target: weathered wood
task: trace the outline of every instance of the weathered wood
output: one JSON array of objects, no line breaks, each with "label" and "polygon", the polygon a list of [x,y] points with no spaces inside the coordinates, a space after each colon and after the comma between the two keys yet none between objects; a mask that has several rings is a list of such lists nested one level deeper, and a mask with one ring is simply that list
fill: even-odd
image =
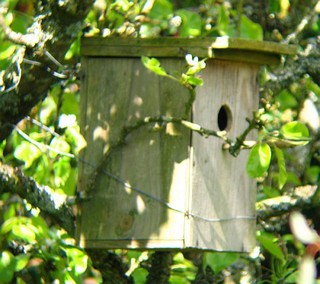
[{"label": "weathered wood", "polygon": [[201,74],[205,85],[196,89],[196,99],[189,119],[208,129],[227,130],[229,138],[233,139],[247,128],[246,118],[252,116],[252,112],[258,108],[258,84],[257,79],[258,63],[277,61],[281,53],[292,53],[294,49],[271,43],[253,42],[231,39],[165,39],[161,40],[141,39],[98,39],[83,39],[83,74],[81,92],[81,118],[80,125],[88,146],[81,152],[79,171],[79,194],[84,198],[80,207],[77,230],[79,242],[85,247],[93,248],[190,249],[190,248],[225,251],[249,251],[255,245],[255,184],[246,174],[245,167],[248,152],[243,151],[236,159],[222,149],[222,141],[214,137],[204,138],[178,124],[155,125],[147,124],[131,132],[123,142],[118,140],[123,137],[123,129],[149,116],[183,117],[190,94],[188,90],[175,81],[153,74],[142,65],[140,55],[162,56],[161,63],[170,74],[183,70],[186,64],[183,58],[186,52],[198,56],[211,57]]},{"label": "weathered wood", "polygon": [[[146,116],[163,114],[181,117],[184,113],[184,107],[188,97],[188,91],[176,82],[152,74],[144,68],[139,59],[115,59],[106,59],[105,64],[100,64],[102,59],[90,59],[86,65],[84,90],[86,98],[82,101],[82,125],[83,133],[88,145],[82,154],[82,159],[93,165],[99,165],[104,158],[102,153],[107,151],[112,143],[116,143],[122,128]],[[183,231],[177,224],[183,225],[184,217],[182,213],[169,210],[162,204],[126,188],[120,183],[101,173],[94,181],[95,168],[82,165],[80,169],[79,191],[90,191],[88,201],[83,202],[83,211],[91,214],[83,214],[81,227],[85,229],[85,240],[87,246],[156,247],[183,247]],[[188,149],[190,138],[190,131],[176,125],[168,124],[164,130],[156,131],[150,127],[143,127],[130,134],[124,147],[114,151],[106,161],[104,169],[120,177],[128,183],[184,211],[184,199],[187,193],[189,160]],[[176,70],[178,66],[184,64],[181,60],[164,60],[163,64],[169,68]],[[138,239],[134,240],[138,231]],[[119,243],[112,242],[119,239]]]},{"label": "weathered wood", "polygon": [[[223,141],[212,137],[205,139],[193,133],[192,142],[193,149],[192,182],[192,188],[190,192],[190,211],[200,216],[221,221],[209,221],[190,218],[190,233],[185,235],[190,237],[190,245],[208,248],[213,247],[217,250],[225,250],[246,251],[251,249],[254,243],[255,235],[255,189],[254,180],[249,179],[246,173],[246,164],[248,151],[244,151],[236,158],[232,157],[227,151],[222,150]],[[258,66],[242,63],[215,61],[209,61],[205,70],[202,74],[204,85],[198,88],[193,117],[195,122],[208,128],[218,129],[218,115],[221,105],[229,109],[227,125],[229,129],[228,136],[234,139],[244,131],[248,125],[245,118],[251,118],[253,113],[258,107],[258,84],[256,80]],[[247,139],[254,139],[254,132]]]},{"label": "weathered wood", "polygon": [[92,38],[82,38],[81,53],[85,56],[112,56],[116,57],[125,55],[127,57],[147,56],[162,57],[183,57],[189,53],[204,58],[212,58],[266,64],[275,64],[279,62],[281,54],[295,54],[297,50],[296,46],[284,45],[272,42],[265,42],[242,39],[224,37],[218,38],[195,38],[191,39],[183,38],[160,38],[156,39],[126,38],[107,38],[96,37]]}]

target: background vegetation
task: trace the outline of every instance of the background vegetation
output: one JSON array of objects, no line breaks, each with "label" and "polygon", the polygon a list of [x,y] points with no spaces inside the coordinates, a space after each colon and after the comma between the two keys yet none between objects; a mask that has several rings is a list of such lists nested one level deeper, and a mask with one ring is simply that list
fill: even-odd
[{"label": "background vegetation", "polygon": [[[312,283],[316,277],[313,265],[318,263],[319,238],[316,232],[320,227],[320,198],[318,185],[320,172],[319,111],[320,87],[319,56],[320,2],[297,0],[228,1],[220,0],[187,1],[173,0],[98,0],[62,1],[2,0],[0,4],[0,218],[0,283],[252,283]],[[260,146],[251,152],[252,161],[263,168],[257,172],[248,163],[248,173],[257,179],[257,247],[250,255],[243,255],[236,253],[173,253],[125,251],[84,251],[74,243],[74,216],[76,209],[77,155],[85,144],[79,130],[79,39],[84,35],[135,37],[154,37],[171,36],[175,37],[224,36],[273,41],[298,45],[298,54],[284,59],[279,67],[261,69],[260,108],[258,112]],[[289,214],[294,211],[302,212],[308,221],[298,214],[291,215],[291,230],[289,226]],[[302,258],[303,268],[298,270]]]}]

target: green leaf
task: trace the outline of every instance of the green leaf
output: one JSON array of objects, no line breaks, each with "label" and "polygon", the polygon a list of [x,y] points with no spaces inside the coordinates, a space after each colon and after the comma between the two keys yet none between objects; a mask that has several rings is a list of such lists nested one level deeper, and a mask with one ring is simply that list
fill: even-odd
[{"label": "green leaf", "polygon": [[198,13],[197,13],[183,9],[176,11],[177,15],[181,17],[182,21],[181,27],[180,34],[179,36],[184,37],[195,37],[200,35],[201,34],[202,22],[201,18]]},{"label": "green leaf", "polygon": [[232,264],[240,257],[239,253],[223,252],[208,252],[204,254],[204,257],[203,262],[204,268],[208,266],[215,272],[213,273],[218,273]]},{"label": "green leaf", "polygon": [[184,85],[201,86],[203,85],[203,80],[201,78],[193,76],[185,75],[187,74],[182,74],[181,83]]},{"label": "green leaf", "polygon": [[17,46],[9,42],[2,42],[0,45],[0,60],[3,60],[8,58],[13,55],[13,54],[15,51]]},{"label": "green leaf", "polygon": [[[68,154],[70,150],[70,146],[69,143],[65,141],[63,136],[59,136],[61,137],[54,137],[51,142],[50,144],[50,148],[51,147],[59,152]],[[58,154],[53,151],[50,151],[50,157],[55,158]]]},{"label": "green leaf", "polygon": [[279,170],[278,181],[278,185],[279,189],[283,189],[282,188],[285,184],[287,180],[287,174],[285,162],[284,155],[282,150],[275,146],[274,145],[274,150],[277,158],[278,170]]},{"label": "green leaf", "polygon": [[0,277],[1,281],[4,281],[1,283],[9,282],[12,280],[14,273],[15,264],[14,263],[14,257],[11,253],[7,251],[3,251],[0,255]]},{"label": "green leaf", "polygon": [[274,235],[262,232],[258,232],[257,237],[257,239],[264,248],[268,251],[274,256],[279,259],[279,260],[284,261],[285,259],[284,255],[280,247],[276,242],[277,242],[277,238]]},{"label": "green leaf", "polygon": [[220,35],[223,36],[229,35],[233,32],[231,27],[230,26],[230,21],[228,13],[225,6],[223,5],[219,5],[217,8],[218,15],[217,24],[217,28]]},{"label": "green leaf", "polygon": [[247,163],[246,170],[250,177],[255,178],[263,176],[267,171],[269,167],[271,159],[271,150],[269,145],[265,143],[260,143],[256,145],[251,149]]},{"label": "green leaf", "polygon": [[68,257],[68,262],[69,266],[72,270],[75,275],[78,275],[83,273],[86,271],[88,263],[88,256],[81,250],[77,248],[64,248],[64,250],[66,253]]},{"label": "green leaf", "polygon": [[69,49],[66,53],[65,56],[65,60],[69,60],[74,57],[80,55],[80,38],[81,38],[79,35],[78,37],[71,45]]},{"label": "green leaf", "polygon": [[286,124],[281,127],[280,132],[284,138],[290,140],[297,145],[304,145],[308,143],[309,139],[309,131],[307,127],[302,123],[297,121],[293,121]]},{"label": "green leaf", "polygon": [[138,284],[142,284],[146,283],[148,272],[146,269],[142,268],[138,267],[140,268],[135,269],[131,275],[133,277],[134,281],[134,283]]},{"label": "green leaf", "polygon": [[29,254],[20,254],[16,256],[15,255],[14,263],[14,267],[15,265],[14,271],[19,271],[23,269],[27,266],[28,262],[29,262],[30,256]]},{"label": "green leaf", "polygon": [[77,93],[69,92],[71,93],[64,93],[63,96],[63,103],[61,109],[61,113],[66,114],[73,114],[77,116],[75,117],[78,117],[79,111],[79,96],[77,96]]},{"label": "green leaf", "polygon": [[149,15],[151,19],[156,19],[160,20],[167,19],[173,12],[173,5],[171,1],[167,0],[156,0],[158,1],[154,1],[154,3]]},{"label": "green leaf", "polygon": [[41,238],[44,239],[49,237],[49,228],[47,224],[44,219],[40,216],[36,216],[38,217],[34,217],[30,218],[30,220],[32,224],[36,230],[36,235],[37,239]]},{"label": "green leaf", "polygon": [[12,217],[4,222],[1,226],[0,234],[6,234],[10,232],[14,226],[18,225],[22,223],[26,223],[28,219],[25,217]]},{"label": "green leaf", "polygon": [[39,149],[39,148],[32,144],[26,141],[22,141],[16,148],[14,152],[14,157],[24,162],[25,163],[25,167],[26,169],[30,168],[34,161],[42,155],[42,153]]},{"label": "green leaf", "polygon": [[247,16],[243,15],[241,15],[241,16],[240,37],[245,38],[262,41],[263,39],[263,30],[261,26],[259,24],[255,23],[248,18]]},{"label": "green leaf", "polygon": [[290,92],[286,89],[284,90],[283,90],[277,95],[275,99],[276,101],[279,105],[279,109],[283,111],[290,108],[295,108],[298,106],[298,102],[295,96]]},{"label": "green leaf", "polygon": [[142,62],[146,68],[150,70],[156,74],[160,76],[166,76],[167,74],[165,70],[165,69],[160,66],[160,62],[155,58],[150,58],[143,56],[142,58]]},{"label": "green leaf", "polygon": [[15,224],[12,229],[12,233],[15,237],[25,241],[29,243],[33,243],[36,239],[36,237],[35,233],[32,228],[33,226],[22,224]]},{"label": "green leaf", "polygon": [[54,173],[54,181],[55,187],[60,188],[61,188],[64,186],[70,175],[71,169],[70,161],[69,158],[64,157],[55,162],[53,167]]},{"label": "green leaf", "polygon": [[74,153],[78,154],[81,150],[85,148],[87,144],[86,141],[80,132],[80,128],[77,124],[76,126],[68,127],[65,132],[66,140],[67,142],[71,144]]}]

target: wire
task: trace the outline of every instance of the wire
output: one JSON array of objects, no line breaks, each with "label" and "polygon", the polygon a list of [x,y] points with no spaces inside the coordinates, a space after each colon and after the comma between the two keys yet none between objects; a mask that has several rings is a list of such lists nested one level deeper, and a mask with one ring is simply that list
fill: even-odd
[{"label": "wire", "polygon": [[[100,169],[100,173],[104,174],[118,183],[124,186],[124,188],[129,189],[152,200],[157,202],[167,208],[174,211],[182,214],[189,218],[192,218],[211,223],[216,222],[224,222],[236,220],[256,220],[256,216],[235,216],[220,218],[212,218],[204,217],[194,213],[180,209],[161,199],[137,187],[131,185],[124,180],[120,177],[104,169]],[[48,145],[43,144],[36,141],[30,137],[15,125],[11,125],[17,132],[20,136],[30,143],[34,145],[42,151],[43,149],[48,150],[60,155],[68,157],[72,159],[76,159],[80,162],[94,169],[98,169],[97,165],[96,165],[84,159],[73,154],[64,152],[56,149]],[[36,122],[28,117],[30,121],[43,129],[43,130],[48,131],[52,134],[50,129],[41,123]]]}]

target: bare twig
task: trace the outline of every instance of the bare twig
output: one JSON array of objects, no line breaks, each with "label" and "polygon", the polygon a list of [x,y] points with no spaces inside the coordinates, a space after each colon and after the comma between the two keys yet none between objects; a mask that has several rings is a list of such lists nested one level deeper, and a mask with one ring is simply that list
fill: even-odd
[{"label": "bare twig", "polygon": [[297,37],[305,28],[312,18],[317,14],[316,7],[318,5],[320,5],[320,1],[317,1],[317,2],[313,7],[309,13],[303,17],[303,18],[294,31],[295,32],[290,33],[282,42],[285,44],[287,44],[294,41]]}]

